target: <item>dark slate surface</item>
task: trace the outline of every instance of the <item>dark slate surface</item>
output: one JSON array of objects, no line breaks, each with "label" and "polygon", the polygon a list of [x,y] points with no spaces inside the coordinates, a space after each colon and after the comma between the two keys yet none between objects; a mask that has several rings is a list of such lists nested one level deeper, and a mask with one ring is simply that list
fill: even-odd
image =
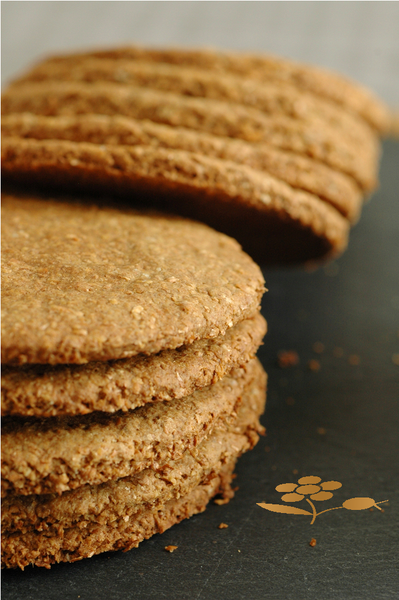
[{"label": "dark slate surface", "polygon": [[[260,356],[269,376],[268,408],[264,420],[268,433],[254,451],[241,458],[237,469],[239,490],[234,500],[225,506],[211,505],[207,511],[143,543],[139,549],[126,553],[110,553],[74,564],[54,566],[50,571],[29,568],[24,571],[3,572],[3,600],[141,599],[179,599],[362,600],[399,598],[398,550],[399,546],[399,368],[391,358],[399,352],[399,176],[399,143],[386,142],[382,161],[381,188],[364,210],[360,223],[353,230],[348,251],[335,263],[312,273],[296,271],[272,271],[265,273],[270,292],[264,298],[263,311],[270,325]],[[387,500],[383,512],[336,510],[320,515],[312,526],[308,516],[271,513],[255,505],[259,502],[284,504],[274,487],[308,474],[343,483],[332,499],[317,504],[318,511],[336,507],[351,497],[370,497],[377,501]],[[298,366],[283,370],[276,366],[276,354],[281,349],[296,349],[301,360]],[[318,359],[322,368],[314,373],[306,366],[311,358]],[[313,343],[321,342],[326,346],[322,355],[314,353]],[[168,543],[179,547],[172,555],[163,550]],[[351,354],[360,357],[360,365],[348,364]],[[333,355],[336,347],[343,348],[343,357]],[[228,529],[218,530],[221,521],[229,525]],[[309,547],[310,538],[316,538],[317,546]],[[295,505],[307,509],[305,500]]]}]

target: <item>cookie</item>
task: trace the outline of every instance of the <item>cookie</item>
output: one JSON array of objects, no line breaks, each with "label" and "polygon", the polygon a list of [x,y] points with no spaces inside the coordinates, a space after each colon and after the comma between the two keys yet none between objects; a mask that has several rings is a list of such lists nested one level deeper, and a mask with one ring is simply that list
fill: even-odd
[{"label": "cookie", "polygon": [[[3,138],[2,149],[3,178],[20,183],[56,186],[63,189],[76,189],[102,193],[106,192],[154,204],[168,211],[181,213],[192,218],[205,221],[210,225],[235,237],[252,256],[263,264],[292,263],[338,255],[346,246],[350,223],[333,207],[311,194],[297,190],[269,175],[235,163],[188,152],[148,146],[103,146],[59,140],[43,140]],[[29,358],[29,362],[56,362],[55,358],[46,353],[43,357]],[[83,362],[83,357],[77,354],[57,362]],[[258,308],[254,301],[244,315],[240,310],[240,320]],[[21,349],[6,362],[15,361],[28,352]],[[136,351],[158,352],[154,344],[145,350],[144,345]],[[175,346],[194,340],[180,337]],[[254,288],[259,289],[249,269],[248,274]],[[87,360],[95,360],[94,348]],[[81,251],[79,243],[69,244]],[[48,322],[47,315],[43,315],[43,325]],[[11,252],[19,252],[13,244]],[[212,337],[202,333],[197,337]],[[20,335],[13,338],[20,343]],[[16,327],[13,314],[12,328]],[[42,332],[47,339],[49,333]],[[167,322],[172,325],[168,314]]]},{"label": "cookie", "polygon": [[326,123],[336,129],[341,135],[359,145],[375,144],[375,134],[364,121],[352,113],[349,113],[328,100],[310,94],[287,82],[262,83],[255,80],[191,67],[138,61],[102,59],[93,57],[88,57],[77,64],[46,62],[41,63],[12,85],[12,87],[30,82],[69,81],[92,83],[111,82],[171,92],[181,95],[219,100],[250,106],[270,115],[282,114],[304,122],[313,122],[320,125]]},{"label": "cookie", "polygon": [[[258,423],[259,413],[263,410],[264,394],[253,395],[253,390],[250,395],[244,395],[236,417],[229,426],[215,431],[178,461],[168,461],[167,465],[145,470],[134,476],[107,482],[98,486],[84,486],[61,495],[31,496],[14,496],[2,502],[2,537],[3,563],[8,567],[18,566],[23,567],[30,563],[42,566],[62,560],[77,560],[101,551],[137,546],[140,541],[163,529],[153,528],[168,503],[175,503],[180,498],[185,498],[200,486],[218,483],[218,477],[224,477],[231,471],[238,456],[254,446],[262,429]],[[228,498],[233,493],[226,488],[224,492]]]},{"label": "cookie", "polygon": [[147,357],[141,355],[116,361],[91,362],[86,365],[27,365],[23,367],[2,366],[2,416],[13,415],[42,417],[85,414],[94,411],[112,412],[130,410],[155,401],[167,401],[188,396],[196,390],[215,383],[234,368],[243,365],[254,356],[266,331],[266,322],[259,313],[253,317],[245,320],[227,330],[226,334],[213,339],[199,340],[176,350],[164,350],[158,354]]},{"label": "cookie", "polygon": [[360,116],[379,132],[386,132],[389,127],[389,112],[386,106],[367,89],[341,75],[310,65],[303,64],[275,56],[258,53],[241,53],[209,49],[157,49],[134,46],[86,52],[78,54],[59,56],[48,59],[47,64],[67,64],[72,67],[90,58],[133,60],[171,64],[189,67],[195,67],[223,74],[227,73],[264,82],[288,82],[299,88],[331,101]]},{"label": "cookie", "polygon": [[284,115],[269,116],[256,109],[238,104],[209,99],[195,98],[138,87],[109,83],[92,83],[51,81],[44,83],[29,83],[9,88],[2,95],[2,114],[29,112],[46,116],[69,115],[92,113],[124,116],[139,119],[145,119],[168,125],[185,127],[219,136],[235,138],[254,143],[265,143],[279,149],[311,157],[354,178],[363,189],[370,190],[376,186],[379,149],[377,142],[361,145],[352,143],[327,123],[302,122]]},{"label": "cookie", "polygon": [[156,402],[126,413],[109,414],[96,412],[72,417],[58,417],[31,420],[3,419],[2,436],[2,496],[13,494],[19,495],[59,493],[86,485],[97,485],[103,482],[133,475],[147,468],[157,469],[160,465],[179,459],[203,440],[216,428],[225,426],[230,416],[234,417],[243,395],[252,398],[255,406],[261,404],[260,415],[264,403],[265,375],[259,362],[254,359],[242,367],[236,369],[216,383],[195,392],[190,396],[168,402]]},{"label": "cookie", "polygon": [[233,240],[202,225],[178,218],[147,215],[92,206],[4,195],[3,200],[3,279],[2,362],[8,364],[39,363],[43,364],[74,363],[125,358],[141,353],[149,354],[191,343],[198,339],[214,338],[225,333],[227,329],[256,313],[264,289],[261,271]]},{"label": "cookie", "polygon": [[30,564],[40,567],[51,568],[51,564],[59,562],[74,562],[107,551],[123,550],[127,551],[138,546],[140,542],[157,533],[162,533],[175,524],[205,510],[210,499],[217,494],[222,494],[227,500],[234,495],[230,486],[234,464],[224,466],[221,471],[199,485],[186,495],[167,501],[164,505],[153,507],[144,506],[142,511],[132,521],[119,518],[112,522],[102,522],[101,516],[97,522],[88,524],[85,528],[74,526],[58,534],[54,527],[44,531],[32,531],[2,534],[2,564],[6,567],[23,569]]},{"label": "cookie", "polygon": [[212,135],[186,128],[164,125],[145,120],[141,121],[125,117],[89,114],[68,116],[46,117],[29,113],[13,113],[2,118],[1,128],[3,137],[15,137],[41,140],[52,139],[86,142],[103,145],[151,146],[183,150],[246,165],[256,170],[264,171],[298,189],[312,193],[335,207],[339,212],[353,223],[358,219],[362,203],[362,195],[359,187],[352,178],[309,157],[279,150],[265,144],[252,144],[239,140]]}]

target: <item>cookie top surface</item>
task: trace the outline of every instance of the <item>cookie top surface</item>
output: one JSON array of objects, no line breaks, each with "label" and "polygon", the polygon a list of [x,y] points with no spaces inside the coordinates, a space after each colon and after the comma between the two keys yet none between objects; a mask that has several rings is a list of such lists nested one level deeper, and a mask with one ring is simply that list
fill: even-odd
[{"label": "cookie top surface", "polygon": [[263,289],[263,279],[259,268],[241,249],[237,242],[202,225],[177,218],[148,215],[78,204],[5,194],[3,198],[3,283],[2,362],[7,364],[40,363],[85,363],[92,360],[105,360],[130,357],[139,353],[152,354],[168,348],[175,348],[202,338],[216,337],[238,322],[252,315],[258,308]]}]

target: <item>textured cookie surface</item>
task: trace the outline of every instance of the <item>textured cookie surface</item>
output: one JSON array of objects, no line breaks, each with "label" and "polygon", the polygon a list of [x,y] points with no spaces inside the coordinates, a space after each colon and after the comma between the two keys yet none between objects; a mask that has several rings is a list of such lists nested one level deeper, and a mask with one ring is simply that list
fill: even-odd
[{"label": "textured cookie surface", "polygon": [[226,101],[254,107],[269,115],[283,114],[305,122],[313,122],[321,124],[320,120],[333,126],[342,136],[361,144],[373,143],[373,133],[363,120],[337,106],[333,103],[306,92],[291,83],[285,82],[273,82],[265,84],[255,80],[196,68],[142,61],[117,60],[89,57],[76,64],[67,63],[43,62],[11,86],[20,85],[27,82],[72,81],[78,81],[90,83],[101,82],[111,82],[173,92],[181,95]]},{"label": "textured cookie surface", "polygon": [[218,382],[187,397],[167,402],[157,402],[126,413],[119,413],[111,415],[97,412],[81,416],[29,420],[3,419],[2,441],[2,495],[13,493],[25,495],[31,494],[58,493],[87,484],[96,484],[137,473],[147,468],[154,468],[169,461],[181,458],[185,452],[199,443],[217,426],[223,426],[238,407],[243,394],[265,398],[265,376],[259,362],[255,358],[241,368],[237,368]]},{"label": "textured cookie surface", "polygon": [[312,194],[297,190],[268,174],[229,161],[212,158],[190,152],[147,146],[101,146],[89,143],[58,140],[44,140],[4,138],[2,143],[3,175],[17,182],[44,184],[102,192],[118,193],[132,201],[154,203],[160,208],[200,220],[236,238],[253,257],[264,264],[271,263],[298,262],[338,254],[346,247],[349,223],[336,209]]},{"label": "textured cookie surface", "polygon": [[249,144],[244,141],[218,136],[181,127],[173,127],[145,120],[141,121],[116,115],[112,116],[92,114],[49,117],[27,113],[14,113],[3,116],[1,126],[2,136],[41,140],[65,140],[79,142],[87,142],[100,145],[149,146],[182,150],[246,165],[256,170],[263,171],[284,181],[294,188],[310,192],[331,204],[352,222],[357,220],[362,204],[362,195],[359,187],[352,178],[312,158],[281,150],[266,144]]},{"label": "textured cookie surface", "polygon": [[108,412],[133,409],[149,402],[170,400],[186,396],[219,380],[234,367],[243,365],[254,356],[266,331],[266,323],[261,315],[257,314],[252,319],[247,319],[228,329],[225,335],[209,340],[199,340],[176,350],[166,350],[158,354],[147,357],[141,355],[127,359],[89,363],[85,365],[27,365],[23,367],[12,367],[4,365],[2,371],[2,415],[40,416],[45,417],[69,414],[83,414],[97,410]]},{"label": "textured cookie surface", "polygon": [[275,56],[251,53],[239,53],[209,49],[158,49],[135,46],[128,46],[123,48],[101,50],[54,57],[45,62],[49,64],[56,63],[66,64],[72,67],[86,61],[92,57],[107,59],[151,61],[155,63],[162,63],[213,70],[221,74],[229,73],[258,80],[264,82],[275,81],[290,82],[299,88],[328,99],[358,114],[380,131],[387,131],[389,116],[386,106],[375,97],[370,91],[340,75],[310,65],[306,65]]},{"label": "textured cookie surface", "polygon": [[[30,563],[43,566],[62,560],[77,560],[105,550],[134,547],[143,539],[162,529],[153,529],[154,518],[146,519],[145,514],[158,517],[167,502],[173,502],[190,493],[199,485],[215,484],[218,477],[231,470],[231,466],[239,455],[253,447],[262,431],[258,419],[264,404],[264,393],[253,394],[252,389],[250,395],[245,393],[236,416],[226,428],[216,430],[201,443],[189,451],[179,461],[168,461],[167,465],[159,466],[155,469],[146,469],[137,475],[105,483],[98,486],[85,486],[61,495],[29,496],[13,497],[2,502],[2,541],[3,563],[7,566],[25,566]],[[225,489],[225,495],[233,493]]]},{"label": "textured cookie surface", "polygon": [[126,551],[138,546],[141,541],[157,533],[162,533],[175,524],[193,515],[204,511],[210,499],[217,494],[222,494],[224,498],[228,499],[235,495],[230,486],[234,464],[225,465],[218,474],[210,473],[210,479],[206,478],[203,482],[186,495],[176,499],[171,499],[164,504],[153,507],[148,505],[132,520],[119,518],[110,523],[106,522],[82,523],[83,528],[76,526],[63,531],[61,526],[60,536],[52,527],[49,531],[28,531],[22,535],[18,532],[2,536],[2,556],[3,566],[11,568],[19,567],[23,569],[30,564],[51,569],[51,564],[59,562],[74,562],[107,551],[122,549]]},{"label": "textured cookie surface", "polygon": [[239,139],[254,143],[267,143],[277,148],[314,158],[353,177],[363,187],[368,190],[376,186],[377,163],[379,150],[376,138],[372,136],[369,144],[354,143],[336,131],[334,127],[325,121],[315,122],[304,122],[285,115],[267,115],[256,109],[238,104],[203,98],[194,98],[173,93],[106,82],[92,83],[51,81],[47,83],[30,83],[10,88],[2,94],[2,114],[26,112],[47,116],[85,114],[90,113],[122,116],[148,120],[173,126],[180,126],[217,135]]},{"label": "textured cookie surface", "polygon": [[258,308],[263,289],[263,279],[259,269],[234,241],[199,224],[173,218],[135,214],[110,209],[4,195],[3,200],[3,336],[2,359],[3,363],[83,363],[93,360],[105,360],[128,357],[141,353],[152,353],[190,343],[198,339],[216,337],[238,322],[251,316]]}]

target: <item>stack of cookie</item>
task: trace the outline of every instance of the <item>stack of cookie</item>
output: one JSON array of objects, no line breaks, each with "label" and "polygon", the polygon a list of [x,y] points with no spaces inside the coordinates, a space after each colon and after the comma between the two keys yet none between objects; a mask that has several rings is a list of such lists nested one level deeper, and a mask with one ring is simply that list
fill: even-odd
[{"label": "stack of cookie", "polygon": [[202,225],[176,217],[168,217],[38,197],[5,194],[3,198],[3,368],[2,561],[6,567],[33,565],[49,567],[53,562],[74,561],[104,551],[136,547],[140,541],[202,510],[214,495],[221,494],[223,503],[234,494],[230,486],[236,457],[254,446],[262,430],[258,420],[264,409],[266,376],[255,355],[267,327],[258,310],[264,287],[261,271],[235,241]]},{"label": "stack of cookie", "polygon": [[54,57],[43,62],[11,85],[3,96],[3,178],[32,185],[118,194],[133,202],[149,203],[202,221],[237,238],[246,250],[262,264],[296,263],[336,256],[346,247],[349,228],[359,217],[363,198],[376,186],[379,151],[378,135],[389,127],[389,114],[385,107],[366,90],[342,77],[311,67],[272,57],[211,51],[161,50],[130,47],[120,49]]}]

